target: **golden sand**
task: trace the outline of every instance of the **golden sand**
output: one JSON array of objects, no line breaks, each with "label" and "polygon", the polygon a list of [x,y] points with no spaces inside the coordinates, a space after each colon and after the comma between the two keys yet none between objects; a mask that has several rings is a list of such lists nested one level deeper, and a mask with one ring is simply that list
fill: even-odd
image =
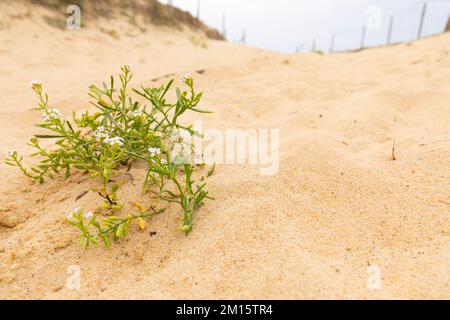
[{"label": "golden sand", "polygon": [[[194,75],[198,88],[206,93],[201,107],[213,110],[214,114],[200,116],[210,128],[280,128],[280,172],[273,176],[261,176],[258,167],[247,165],[219,165],[209,183],[209,190],[216,200],[207,203],[196,215],[193,232],[187,237],[177,230],[179,214],[175,208],[152,220],[145,232],[133,230],[128,237],[108,250],[101,247],[82,250],[76,240],[77,232],[64,221],[67,212],[76,207],[94,208],[100,200],[91,192],[76,202],[76,196],[94,185],[81,172],[64,181],[61,177],[37,186],[13,168],[0,163],[0,298],[263,298],[388,298],[450,298],[450,33],[412,43],[348,53],[288,55],[210,40],[194,32],[151,27],[144,33],[125,34],[116,37],[88,28],[77,31],[57,30],[38,20],[23,19],[0,31],[0,153],[15,149],[27,154],[26,140],[37,130],[33,126],[41,116],[32,110],[35,100],[28,83],[35,78],[42,80],[50,96],[51,105],[60,109],[67,118],[73,111],[88,108],[87,86],[92,83],[100,83],[119,70],[121,64],[130,64],[135,74],[134,84],[154,85],[188,72]],[[68,265],[78,265],[81,271],[81,290],[69,290],[66,285]],[[367,288],[372,265],[381,272],[381,289]],[[133,200],[138,192],[130,186],[124,188],[125,200]],[[396,161],[391,159],[394,139]],[[139,176],[140,168],[135,168],[134,175]]]}]

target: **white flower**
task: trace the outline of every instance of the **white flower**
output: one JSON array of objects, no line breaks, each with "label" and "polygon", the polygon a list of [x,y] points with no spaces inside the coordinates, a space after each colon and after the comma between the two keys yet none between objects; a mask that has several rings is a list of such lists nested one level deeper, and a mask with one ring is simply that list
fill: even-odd
[{"label": "white flower", "polygon": [[42,116],[45,122],[46,121],[47,121],[55,119],[59,119],[61,116],[61,114],[59,110],[57,109],[52,108],[52,109],[44,111],[43,115]]},{"label": "white flower", "polygon": [[109,134],[105,132],[101,133],[103,132],[97,132],[96,134],[98,138],[105,138],[105,141],[108,142],[109,140]]},{"label": "white flower", "polygon": [[39,80],[33,80],[30,82],[30,86],[32,89],[37,88],[42,86],[42,82]]},{"label": "white flower", "polygon": [[84,216],[87,220],[88,219],[92,217],[93,217],[93,212],[91,211],[89,211],[85,213]]},{"label": "white flower", "polygon": [[80,211],[80,207],[79,209],[78,207],[73,210],[74,213],[78,213]]},{"label": "white flower", "polygon": [[161,164],[165,164],[163,165],[167,164],[167,161],[165,159],[161,159]]},{"label": "white flower", "polygon": [[188,80],[192,79],[192,75],[188,73],[185,74],[181,77],[180,82],[185,83],[187,83]]},{"label": "white flower", "polygon": [[53,108],[49,110],[51,111],[50,112],[53,114],[57,114],[55,115],[61,116],[61,114],[59,110],[54,108]]},{"label": "white flower", "polygon": [[88,115],[88,111],[87,110],[83,110],[81,113],[82,116]]},{"label": "white flower", "polygon": [[159,155],[161,152],[160,148],[154,147],[149,147],[148,151],[150,152],[151,157],[154,157],[155,155]]},{"label": "white flower", "polygon": [[97,137],[101,139],[101,138],[105,138],[106,143],[107,142],[106,140],[110,141],[109,140],[109,133],[106,132],[104,126],[99,126],[95,132],[94,133]]},{"label": "white flower", "polygon": [[107,142],[106,140],[104,141],[108,143],[112,146],[118,145],[119,146],[123,146],[124,142],[124,139],[120,137],[117,136],[112,138],[107,139]]},{"label": "white flower", "polygon": [[73,213],[69,213],[67,216],[68,219],[71,220],[72,220],[73,216]]}]

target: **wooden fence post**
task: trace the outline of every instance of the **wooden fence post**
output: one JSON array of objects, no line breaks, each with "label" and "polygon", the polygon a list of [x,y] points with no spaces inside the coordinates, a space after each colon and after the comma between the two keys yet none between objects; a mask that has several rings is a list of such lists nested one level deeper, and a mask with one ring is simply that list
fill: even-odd
[{"label": "wooden fence post", "polygon": [[419,26],[417,39],[420,39],[422,35],[423,27],[426,14],[427,8],[427,2],[424,2],[421,15]]},{"label": "wooden fence post", "polygon": [[361,42],[360,47],[361,49],[364,48],[365,39],[366,33],[366,27],[365,24],[362,28]]},{"label": "wooden fence post", "polygon": [[239,39],[239,43],[244,44],[245,46],[246,42],[246,32],[244,28],[240,41]]},{"label": "wooden fence post", "polygon": [[334,51],[335,39],[335,35],[332,35],[331,39],[330,48],[330,52],[333,52]]},{"label": "wooden fence post", "polygon": [[196,15],[197,19],[200,19],[200,8],[201,0],[198,0],[197,3],[197,13]]},{"label": "wooden fence post", "polygon": [[226,13],[224,10],[222,18],[222,34],[225,39],[226,39]]},{"label": "wooden fence post", "polygon": [[394,20],[394,16],[392,15],[391,14],[390,19],[388,31],[387,44],[390,44],[391,42],[392,33]]},{"label": "wooden fence post", "polygon": [[450,15],[449,13],[447,25],[446,26],[444,32],[450,32]]}]

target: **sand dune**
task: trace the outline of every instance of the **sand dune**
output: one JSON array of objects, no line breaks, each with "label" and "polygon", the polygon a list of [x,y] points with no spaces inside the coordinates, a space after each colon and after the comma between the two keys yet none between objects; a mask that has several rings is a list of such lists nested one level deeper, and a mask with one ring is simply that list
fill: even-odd
[{"label": "sand dune", "polygon": [[[121,64],[130,64],[135,72],[134,83],[156,84],[189,71],[194,75],[199,89],[206,92],[202,106],[215,112],[200,117],[210,128],[280,128],[280,172],[273,176],[263,177],[256,166],[219,165],[209,184],[214,200],[201,208],[195,219],[194,231],[187,237],[176,230],[178,214],[175,209],[154,219],[146,232],[132,232],[127,239],[107,250],[102,247],[81,250],[76,239],[76,231],[64,222],[66,212],[75,207],[92,207],[99,204],[96,195],[90,193],[76,202],[77,195],[94,185],[81,172],[65,181],[61,177],[40,186],[30,182],[16,170],[0,163],[0,298],[362,298],[450,298],[450,33],[412,43],[361,51],[355,53],[286,55],[208,39],[200,33],[149,26],[146,32],[129,35],[120,30],[118,39],[90,27],[77,31],[58,30],[39,20],[22,19],[0,30],[0,84],[2,99],[0,107],[0,153],[14,148],[27,153],[26,141],[35,131],[33,125],[41,116],[33,111],[34,97],[27,84],[34,78],[42,79],[52,102],[68,117],[72,110],[82,110],[88,106],[87,88],[90,83],[98,83],[117,73]],[[79,265],[82,271],[82,288],[76,292],[65,287],[68,265]],[[368,266],[379,266],[382,278],[382,289],[370,291],[366,286]],[[139,189],[128,184],[123,190],[130,200]],[[390,160],[394,139],[396,160]],[[139,178],[141,170],[135,167],[133,174]]]}]

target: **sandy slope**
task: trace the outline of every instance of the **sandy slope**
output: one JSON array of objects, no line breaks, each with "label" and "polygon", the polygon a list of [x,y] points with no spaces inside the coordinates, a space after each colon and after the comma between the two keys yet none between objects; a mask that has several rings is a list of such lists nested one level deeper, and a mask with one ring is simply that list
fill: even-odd
[{"label": "sandy slope", "polygon": [[[213,115],[202,117],[210,128],[277,128],[281,130],[280,173],[272,177],[261,176],[257,167],[224,165],[218,167],[209,187],[216,201],[207,203],[196,216],[193,233],[186,237],[176,230],[179,214],[174,209],[154,219],[146,232],[132,232],[127,239],[107,250],[102,247],[82,251],[76,240],[76,232],[64,222],[65,213],[75,207],[93,208],[99,203],[96,195],[90,193],[77,202],[74,197],[94,184],[80,173],[65,181],[57,179],[40,186],[32,183],[12,168],[0,163],[0,298],[450,298],[450,33],[410,44],[351,53],[327,55],[311,54],[292,56],[207,40],[198,35],[154,28],[144,34],[114,38],[91,29],[74,32],[56,30],[38,22],[21,22],[0,31],[0,153],[12,148],[27,152],[25,141],[35,130],[32,125],[41,116],[32,111],[34,99],[27,83],[34,78],[42,79],[53,103],[68,116],[71,110],[85,109],[87,105],[86,87],[91,83],[103,81],[122,64],[130,64],[136,73],[135,83],[153,84],[151,79],[170,74],[192,73],[205,94],[203,106],[215,110]],[[65,287],[68,265],[79,265],[82,271],[82,289],[72,292]],[[369,290],[366,286],[368,265],[378,265],[382,275],[382,290]],[[129,185],[124,187],[127,200],[135,198],[138,190]],[[396,142],[396,161],[388,161],[394,138]],[[139,178],[140,167],[132,172]],[[207,42],[207,49],[198,44]]]}]

